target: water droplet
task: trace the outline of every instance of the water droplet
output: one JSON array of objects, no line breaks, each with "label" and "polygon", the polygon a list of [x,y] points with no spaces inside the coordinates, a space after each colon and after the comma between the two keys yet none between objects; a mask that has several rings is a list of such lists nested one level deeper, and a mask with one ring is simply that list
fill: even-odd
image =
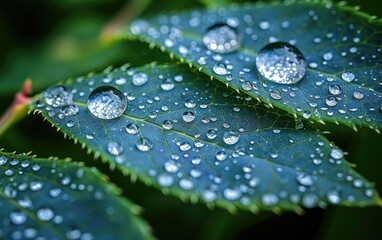
[{"label": "water droplet", "polygon": [[237,143],[239,140],[239,136],[237,132],[233,131],[228,131],[224,133],[223,138],[224,142],[229,145],[233,145]]},{"label": "water droplet", "polygon": [[271,90],[270,93],[270,97],[273,99],[278,100],[282,98],[281,92],[278,90]]},{"label": "water droplet", "polygon": [[162,127],[165,129],[170,130],[173,128],[173,124],[171,120],[164,120],[162,123]]},{"label": "water droplet", "polygon": [[327,105],[332,107],[337,105],[338,103],[338,99],[336,97],[332,96],[328,96],[325,101]]},{"label": "water droplet", "polygon": [[218,151],[216,155],[216,159],[220,161],[224,161],[227,157],[228,156],[226,152],[224,151]]},{"label": "water droplet", "polygon": [[192,147],[190,143],[188,142],[183,142],[179,145],[179,149],[182,151],[189,151]]},{"label": "water droplet", "polygon": [[225,188],[227,189],[224,189],[223,193],[224,197],[228,200],[236,200],[240,198],[242,194],[241,193],[239,190],[230,188]]},{"label": "water droplet", "polygon": [[25,223],[27,219],[27,217],[25,213],[17,211],[18,212],[11,212],[9,216],[12,223],[16,225],[20,225]]},{"label": "water droplet", "polygon": [[3,156],[0,156],[0,166],[5,165],[7,162],[7,158]]},{"label": "water droplet", "polygon": [[308,194],[304,196],[302,200],[302,204],[307,208],[312,208],[316,206],[318,201],[318,197],[315,195],[312,194]]},{"label": "water droplet", "polygon": [[134,135],[138,133],[139,132],[139,128],[136,124],[132,123],[131,123],[127,124],[127,125],[125,129],[128,134]]},{"label": "water droplet", "polygon": [[195,107],[196,104],[195,103],[192,99],[187,99],[189,100],[186,100],[184,104],[186,108],[187,108],[191,109]]},{"label": "water droplet", "polygon": [[362,100],[364,96],[362,92],[360,91],[356,91],[353,93],[353,97],[358,100]]},{"label": "water droplet", "polygon": [[208,130],[206,134],[207,138],[212,140],[216,138],[217,136],[217,130],[212,128]]},{"label": "water droplet", "polygon": [[355,75],[351,72],[345,72],[341,74],[341,78],[346,82],[351,82],[355,79]]},{"label": "water droplet", "polygon": [[153,146],[151,142],[151,141],[146,138],[141,138],[137,141],[136,146],[139,151],[146,152],[151,150]]},{"label": "water droplet", "polygon": [[340,86],[336,84],[331,84],[328,89],[330,91],[328,92],[334,95],[338,95],[342,93],[342,90]]},{"label": "water droplet", "polygon": [[323,58],[325,61],[329,61],[333,59],[333,54],[330,52],[326,52],[328,53],[324,53]]},{"label": "water droplet", "polygon": [[118,117],[122,115],[125,110],[127,106],[127,101],[125,97],[122,92],[117,89],[113,87],[106,86],[102,86],[94,90],[89,96],[87,103],[88,108],[91,113],[95,116],[102,119],[113,119]]},{"label": "water droplet", "polygon": [[54,218],[54,213],[51,209],[47,208],[40,208],[42,209],[38,209],[36,214],[38,219],[42,221],[49,221]]},{"label": "water droplet", "polygon": [[258,70],[262,76],[271,81],[281,84],[293,84],[298,82],[304,77],[306,69],[306,62],[304,57],[300,50],[293,46],[288,43],[282,42],[275,42],[267,45],[261,49],[256,59],[256,65]]},{"label": "water droplet", "polygon": [[172,185],[174,181],[173,177],[167,174],[160,174],[158,177],[158,184],[163,187],[168,187]]},{"label": "water droplet", "polygon": [[302,114],[303,118],[308,119],[310,118],[312,114],[311,113],[309,110],[304,110],[303,112],[303,116]]},{"label": "water droplet", "polygon": [[66,116],[73,116],[77,114],[79,110],[79,108],[75,105],[70,105],[63,107],[61,110],[62,113]]},{"label": "water droplet", "polygon": [[164,164],[164,168],[167,172],[171,173],[175,173],[178,172],[179,168],[175,162],[173,161],[166,161]]},{"label": "water droplet", "polygon": [[313,180],[312,176],[300,173],[301,174],[297,174],[296,178],[297,182],[301,184],[301,185],[308,186],[312,186],[314,184],[314,180]]},{"label": "water droplet", "polygon": [[64,86],[53,86],[49,88],[44,92],[44,96],[46,103],[54,107],[64,106],[70,104],[72,104],[73,98],[72,100],[73,96],[72,93]]},{"label": "water droplet", "polygon": [[335,204],[339,204],[341,200],[339,193],[336,191],[329,191],[327,194],[327,198],[330,203]]},{"label": "water droplet", "polygon": [[132,82],[135,86],[139,86],[143,85],[148,82],[148,78],[147,74],[143,73],[135,73],[132,77]]},{"label": "water droplet", "polygon": [[225,75],[229,74],[228,73],[228,71],[226,65],[223,63],[215,63],[215,66],[214,64],[213,69],[214,73],[215,73],[222,76]]},{"label": "water droplet", "polygon": [[273,206],[277,204],[278,203],[278,199],[277,195],[276,195],[272,193],[268,193],[263,195],[261,201],[262,199],[262,203],[266,206]]},{"label": "water droplet", "polygon": [[195,114],[194,113],[190,111],[187,111],[183,113],[182,116],[183,121],[187,122],[188,123],[194,121],[195,117]]},{"label": "water droplet", "polygon": [[210,50],[220,54],[230,53],[236,51],[241,45],[241,41],[237,32],[234,28],[222,23],[211,26],[203,36],[203,42],[206,47]]},{"label": "water droplet", "polygon": [[189,190],[193,188],[194,187],[194,183],[191,181],[187,179],[181,179],[179,182],[179,186],[183,189],[185,190]]},{"label": "water droplet", "polygon": [[74,126],[75,124],[76,123],[72,120],[69,120],[66,124],[66,126],[70,128]]},{"label": "water droplet", "polygon": [[167,91],[168,91],[172,90],[175,86],[175,85],[172,79],[168,78],[166,79],[164,79],[161,84],[161,86],[160,84],[162,90]]},{"label": "water droplet", "polygon": [[335,148],[333,148],[330,153],[330,156],[334,159],[338,160],[342,158],[343,158],[344,154],[342,151],[342,150]]},{"label": "water droplet", "polygon": [[123,148],[121,144],[117,142],[111,142],[107,145],[107,149],[110,154],[116,156],[120,155],[123,151]]}]

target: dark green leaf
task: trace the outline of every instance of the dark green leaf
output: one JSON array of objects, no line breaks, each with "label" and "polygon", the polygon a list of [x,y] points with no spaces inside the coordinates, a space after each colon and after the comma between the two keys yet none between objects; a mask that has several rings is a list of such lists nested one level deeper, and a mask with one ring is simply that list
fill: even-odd
[{"label": "dark green leaf", "polygon": [[37,239],[41,237],[48,239],[100,239],[117,238],[123,236],[127,239],[149,239],[149,227],[140,219],[136,215],[139,208],[121,197],[117,196],[118,191],[104,180],[102,176],[94,169],[90,169],[79,164],[57,159],[39,159],[24,154],[18,155],[0,152],[0,238],[9,239]]},{"label": "dark green leaf", "polygon": [[[217,203],[231,209],[237,206],[255,211],[259,209],[297,209],[301,205],[308,207],[324,206],[328,203],[348,205],[375,205],[380,200],[372,185],[351,169],[348,163],[344,161],[342,152],[317,132],[310,130],[305,130],[302,121],[296,121],[281,110],[268,109],[259,103],[244,95],[240,95],[225,86],[216,85],[203,75],[191,72],[184,68],[176,66],[148,66],[138,69],[127,69],[123,67],[100,74],[76,78],[48,89],[34,107],[63,132],[81,143],[96,155],[108,160],[110,164],[146,182],[184,198],[189,198],[193,201],[201,199],[208,203]],[[115,100],[97,95],[101,91],[111,91],[119,95]],[[123,94],[128,97],[127,107],[122,116],[116,117],[123,112]],[[95,104],[90,104],[90,112],[87,106],[88,98],[100,100]],[[73,98],[73,105],[68,106]]]},{"label": "dark green leaf", "polygon": [[[382,71],[382,26],[381,21],[376,21],[350,7],[328,3],[301,2],[292,4],[282,3],[236,6],[209,11],[203,10],[174,15],[164,15],[148,20],[138,20],[121,34],[138,38],[169,52],[173,56],[195,67],[230,86],[262,101],[312,121],[341,123],[353,127],[364,125],[379,131],[382,125],[382,85],[381,81]],[[293,84],[279,84],[268,80],[259,73],[256,66],[256,58],[260,50],[269,43],[277,41],[288,42],[297,47],[305,55],[307,66],[305,75],[300,82]],[[216,24],[230,25],[231,30],[237,33],[240,47],[236,51],[221,54],[207,49],[203,42],[203,36]],[[216,63],[224,63],[228,69],[218,74],[213,69]],[[216,40],[221,40],[222,36],[218,36]],[[343,79],[349,79],[350,83]]]}]

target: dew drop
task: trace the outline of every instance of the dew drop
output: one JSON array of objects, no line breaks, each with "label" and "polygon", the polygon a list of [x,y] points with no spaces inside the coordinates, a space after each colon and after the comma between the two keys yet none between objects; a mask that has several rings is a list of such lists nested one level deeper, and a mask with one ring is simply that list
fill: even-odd
[{"label": "dew drop", "polygon": [[267,45],[261,49],[256,59],[256,66],[261,75],[270,81],[281,84],[293,84],[298,82],[304,77],[306,69],[306,62],[304,57],[300,50],[294,46],[284,42],[275,42]]},{"label": "dew drop", "polygon": [[64,106],[72,103],[73,99],[72,100],[73,96],[72,93],[64,86],[53,86],[49,88],[44,92],[44,97],[47,104],[52,106],[55,107]]},{"label": "dew drop", "polygon": [[277,204],[278,203],[278,199],[277,195],[276,195],[272,193],[266,193],[268,194],[264,194],[261,199],[262,203],[266,206],[273,206]]},{"label": "dew drop", "polygon": [[195,117],[195,114],[194,113],[190,111],[187,111],[183,113],[182,116],[183,121],[187,122],[188,123],[194,121]]},{"label": "dew drop", "polygon": [[147,152],[151,150],[153,146],[151,142],[151,141],[146,138],[141,138],[137,141],[136,146],[136,147],[139,151],[146,152]]},{"label": "dew drop", "polygon": [[331,107],[336,106],[338,103],[338,99],[336,97],[332,96],[328,96],[325,101],[326,104]]},{"label": "dew drop", "polygon": [[362,100],[364,96],[362,92],[360,91],[356,91],[353,93],[353,97],[358,100]]},{"label": "dew drop", "polygon": [[225,75],[229,74],[228,73],[228,71],[226,65],[223,63],[215,63],[215,66],[214,64],[213,69],[214,73],[215,73],[222,76]]},{"label": "dew drop", "polygon": [[355,79],[355,75],[351,72],[345,72],[341,74],[342,81],[343,80],[346,82],[351,82]]},{"label": "dew drop", "polygon": [[138,133],[139,132],[139,128],[136,124],[132,123],[128,123],[125,129],[128,134],[134,135]]},{"label": "dew drop", "polygon": [[217,130],[213,128],[212,128],[208,130],[206,134],[207,138],[211,140],[215,139],[217,136]]},{"label": "dew drop", "polygon": [[102,86],[94,90],[89,96],[87,103],[88,108],[91,113],[95,116],[102,119],[113,119],[118,117],[122,115],[125,110],[127,106],[127,101],[125,97],[122,92],[117,89],[113,87],[107,86]]},{"label": "dew drop", "polygon": [[308,186],[312,186],[314,184],[314,180],[313,180],[312,176],[304,174],[300,173],[302,174],[297,174],[296,178],[297,182],[301,184],[301,185]]},{"label": "dew drop", "polygon": [[123,148],[121,144],[117,142],[111,142],[107,145],[107,149],[110,154],[114,156],[118,156],[118,155],[122,154],[123,150]]},{"label": "dew drop", "polygon": [[273,99],[278,100],[282,98],[281,92],[278,90],[271,90],[270,93],[270,97]]},{"label": "dew drop", "polygon": [[171,120],[164,120],[162,123],[162,127],[165,129],[170,130],[173,128],[173,124]]},{"label": "dew drop", "polygon": [[235,29],[223,23],[212,25],[203,36],[203,42],[206,47],[210,50],[214,52],[224,54],[233,52],[240,48],[241,42],[239,35]]},{"label": "dew drop", "polygon": [[228,156],[226,152],[224,151],[218,151],[216,155],[216,159],[220,161],[224,161],[227,157]]},{"label": "dew drop", "polygon": [[167,174],[162,174],[158,176],[158,184],[163,187],[168,187],[172,185],[174,181],[173,177]]},{"label": "dew drop", "polygon": [[179,145],[179,149],[184,152],[184,151],[188,151],[191,150],[192,147],[190,143],[188,142],[183,142]]},{"label": "dew drop", "polygon": [[239,136],[237,132],[233,131],[229,131],[225,132],[223,136],[223,140],[226,144],[231,145],[232,145],[236,144],[239,140]]},{"label": "dew drop", "polygon": [[330,203],[335,204],[339,204],[341,200],[339,193],[336,191],[329,191],[327,194],[327,198]]},{"label": "dew drop", "polygon": [[143,85],[148,82],[148,78],[147,74],[143,73],[135,73],[132,77],[132,82],[135,86],[139,86]]},{"label": "dew drop", "polygon": [[342,89],[341,88],[338,84],[331,84],[328,89],[329,93],[330,93],[334,95],[338,95],[342,93]]},{"label": "dew drop", "polygon": [[330,153],[330,156],[334,159],[338,160],[342,158],[343,158],[344,154],[342,151],[342,150],[335,148],[333,148]]},{"label": "dew drop", "polygon": [[184,104],[186,108],[187,108],[191,109],[195,107],[196,104],[195,103],[192,99],[187,99],[189,100],[186,100]]},{"label": "dew drop", "polygon": [[42,209],[38,209],[36,214],[38,219],[42,221],[49,221],[54,218],[54,213],[51,209],[47,208],[40,208]]},{"label": "dew drop", "polygon": [[27,217],[25,213],[17,211],[18,212],[11,212],[9,216],[12,223],[16,225],[20,225],[25,223],[27,219]]},{"label": "dew drop", "polygon": [[239,190],[230,188],[225,188],[227,189],[224,189],[223,193],[224,197],[228,200],[236,200],[240,198],[242,194],[241,193]]},{"label": "dew drop", "polygon": [[160,84],[162,90],[166,91],[170,91],[170,90],[174,89],[175,85],[172,79],[168,78],[166,79],[164,79],[161,84],[161,86]]},{"label": "dew drop", "polygon": [[62,113],[66,116],[73,116],[77,114],[79,110],[79,108],[75,105],[67,105],[69,106],[64,106],[61,110]]}]

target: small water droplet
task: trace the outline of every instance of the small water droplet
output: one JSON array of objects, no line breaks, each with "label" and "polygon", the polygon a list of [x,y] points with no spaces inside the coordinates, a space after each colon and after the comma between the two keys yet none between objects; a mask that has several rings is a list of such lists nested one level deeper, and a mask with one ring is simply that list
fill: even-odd
[{"label": "small water droplet", "polygon": [[338,84],[331,84],[328,89],[329,93],[330,93],[334,95],[338,95],[342,93],[342,89],[341,88]]},{"label": "small water droplet", "polygon": [[217,136],[217,130],[213,128],[212,128],[208,130],[206,134],[207,138],[212,140],[216,138]]},{"label": "small water droplet", "polygon": [[22,212],[16,211],[18,212],[11,212],[9,216],[10,219],[13,224],[18,225],[24,224],[26,222],[27,218],[26,214]]},{"label": "small water droplet", "polygon": [[343,80],[346,82],[351,82],[355,79],[355,75],[351,72],[345,72],[341,74],[342,81]]},{"label": "small water droplet", "polygon": [[186,108],[187,108],[191,109],[195,107],[196,104],[195,103],[192,99],[187,99],[189,100],[186,100],[184,104]]},{"label": "small water droplet", "polygon": [[215,63],[215,66],[214,64],[213,69],[214,73],[215,73],[222,76],[225,75],[229,74],[228,73],[228,71],[226,65],[223,63]]},{"label": "small water droplet", "polygon": [[138,133],[139,132],[139,128],[136,124],[132,123],[128,123],[125,129],[128,134],[134,135]]},{"label": "small water droplet", "polygon": [[356,91],[353,93],[353,97],[358,100],[362,100],[364,96],[362,92],[360,91]]},{"label": "small water droplet", "polygon": [[261,49],[256,59],[256,66],[258,70],[262,76],[271,81],[281,84],[293,84],[298,82],[304,77],[306,69],[306,62],[304,57],[300,50],[294,46],[284,42],[275,42],[267,45]]},{"label": "small water droplet", "polygon": [[95,116],[102,119],[113,119],[118,117],[122,115],[125,110],[127,106],[127,101],[125,97],[122,92],[117,89],[113,87],[106,86],[102,86],[94,90],[89,96],[87,103],[88,108],[91,113]]},{"label": "small water droplet", "polygon": [[114,156],[118,156],[118,155],[122,154],[123,150],[123,148],[121,144],[117,142],[111,142],[107,145],[107,149],[110,154]]},{"label": "small water droplet", "polygon": [[49,221],[54,218],[54,213],[51,209],[47,208],[40,208],[42,209],[38,209],[36,213],[37,217],[40,221]]},{"label": "small water droplet", "polygon": [[212,25],[203,36],[203,42],[206,47],[210,50],[214,52],[224,54],[233,52],[240,48],[241,42],[239,35],[235,29],[223,23]]},{"label": "small water droplet", "polygon": [[168,187],[172,185],[174,181],[173,177],[167,174],[160,174],[158,177],[158,184],[163,187]]},{"label": "small water droplet", "polygon": [[279,90],[275,89],[274,89],[270,91],[270,97],[273,99],[278,100],[282,98],[281,92]]},{"label": "small water droplet", "polygon": [[135,73],[132,77],[132,82],[135,86],[139,86],[143,85],[148,82],[148,78],[147,74],[143,73]]},{"label": "small water droplet", "polygon": [[64,106],[61,110],[62,113],[66,116],[73,116],[77,114],[79,110],[79,108],[75,105],[67,105],[69,106]]},{"label": "small water droplet", "polygon": [[231,145],[232,145],[236,144],[239,140],[239,136],[237,132],[233,131],[229,131],[225,132],[223,136],[223,140],[226,144]]},{"label": "small water droplet", "polygon": [[224,151],[218,151],[216,155],[216,159],[220,161],[223,161],[227,158],[228,154]]},{"label": "small water droplet", "polygon": [[55,107],[64,106],[70,104],[72,104],[73,98],[72,100],[73,96],[72,93],[64,86],[53,86],[49,88],[44,92],[44,97],[47,104],[52,106]]},{"label": "small water droplet", "polygon": [[331,107],[336,106],[338,103],[338,99],[334,96],[328,96],[325,101],[326,104]]},{"label": "small water droplet", "polygon": [[189,151],[192,147],[190,143],[188,142],[183,142],[179,145],[179,149],[182,151]]},{"label": "small water droplet", "polygon": [[161,86],[160,84],[162,90],[167,91],[168,91],[172,90],[175,86],[175,85],[172,79],[168,78],[166,79],[164,79],[161,84]]},{"label": "small water droplet", "polygon": [[224,197],[228,200],[236,200],[240,198],[242,194],[241,193],[239,190],[230,188],[225,188],[227,189],[224,189],[223,193]]},{"label": "small water droplet", "polygon": [[183,113],[182,116],[183,121],[187,122],[188,123],[194,121],[195,117],[195,114],[194,113],[190,111],[187,111]]},{"label": "small water droplet", "polygon": [[261,200],[264,205],[267,206],[272,206],[277,205],[278,201],[278,199],[277,195],[276,195],[272,193],[268,193],[263,195],[262,196]]},{"label": "small water droplet", "polygon": [[136,146],[136,147],[139,151],[146,152],[151,150],[153,146],[150,140],[146,138],[141,138],[137,141]]},{"label": "small water droplet", "polygon": [[327,198],[330,203],[335,204],[339,204],[341,200],[339,193],[336,191],[329,191],[327,194]]},{"label": "small water droplet", "polygon": [[343,158],[344,154],[342,151],[342,150],[335,148],[333,148],[330,153],[330,156],[334,159],[338,160],[342,158]]},{"label": "small water droplet", "polygon": [[296,178],[297,182],[301,184],[301,185],[308,186],[312,186],[314,184],[314,180],[313,180],[312,176],[300,173],[301,174],[297,174]]}]

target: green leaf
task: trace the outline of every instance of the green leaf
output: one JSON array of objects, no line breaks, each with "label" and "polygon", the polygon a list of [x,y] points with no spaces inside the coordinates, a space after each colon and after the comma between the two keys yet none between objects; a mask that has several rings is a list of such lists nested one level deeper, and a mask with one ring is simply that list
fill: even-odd
[{"label": "green leaf", "polygon": [[127,239],[150,239],[148,226],[140,219],[136,215],[139,210],[137,206],[119,196],[116,188],[105,181],[102,175],[94,169],[90,169],[79,164],[57,159],[42,159],[24,154],[18,155],[0,152],[0,238],[9,239],[37,239],[41,237],[49,239],[103,239],[123,236]]},{"label": "green leaf", "polygon": [[[211,10],[196,10],[174,15],[162,15],[152,19],[135,21],[129,28],[122,31],[121,36],[136,38],[156,46],[214,78],[225,83],[234,89],[239,90],[270,105],[283,109],[294,115],[302,117],[311,121],[340,123],[353,127],[365,125],[378,131],[382,125],[382,86],[381,82],[382,72],[382,25],[380,20],[376,21],[353,8],[327,2],[316,2],[302,2],[247,5],[234,5],[230,7]],[[289,42],[297,47],[305,57],[307,65],[305,76],[300,82],[293,84],[278,84],[263,77],[256,68],[256,59],[260,50],[269,43],[276,41]],[[216,53],[208,49],[203,43],[203,36],[216,24],[230,25],[231,31],[236,31],[240,47],[231,53]],[[224,63],[228,69],[219,75],[213,69],[216,63]],[[333,92],[328,88],[341,89]],[[342,79],[353,79],[350,83]]]},{"label": "green leaf", "polygon": [[[157,66],[153,65],[135,69],[109,69],[104,73],[76,78],[50,88],[43,94],[32,108],[36,109],[62,132],[79,142],[90,151],[124,172],[130,173],[133,179],[138,178],[148,184],[152,184],[166,192],[194,201],[201,199],[210,204],[216,203],[232,210],[238,207],[255,211],[259,209],[286,210],[298,210],[301,205],[306,207],[325,206],[329,203],[357,206],[374,205],[378,203],[379,197],[369,182],[352,170],[343,158],[343,152],[314,130],[305,130],[302,121],[296,121],[281,110],[267,109],[261,104],[222,85],[215,84],[202,74],[193,73],[181,66]],[[100,92],[106,91],[110,95],[116,94],[114,100],[108,96],[96,95]],[[123,95],[127,96],[127,108],[121,116],[125,99]],[[121,92],[118,97],[118,91],[109,87],[118,88]],[[93,105],[94,99],[99,101]],[[73,105],[65,106],[73,101]]]}]

